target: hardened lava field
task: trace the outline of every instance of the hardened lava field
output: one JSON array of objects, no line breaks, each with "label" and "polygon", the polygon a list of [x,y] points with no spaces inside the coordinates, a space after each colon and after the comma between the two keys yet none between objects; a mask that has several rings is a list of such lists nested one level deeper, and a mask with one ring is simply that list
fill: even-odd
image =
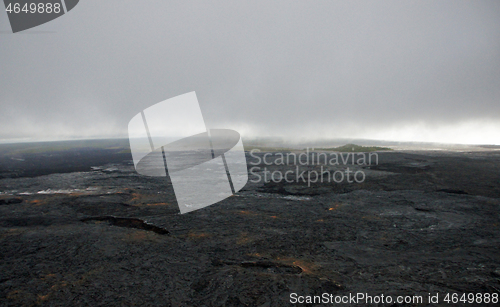
[{"label": "hardened lava field", "polygon": [[[290,292],[303,295],[340,294],[361,292],[377,295],[407,295],[456,292],[500,292],[500,151],[455,152],[437,151],[380,152],[378,164],[362,168],[367,175],[364,183],[316,183],[309,185],[303,182],[249,182],[243,190],[219,203],[184,215],[179,214],[171,184],[167,178],[144,177],[135,173],[129,154],[118,149],[76,149],[60,152],[4,153],[0,161],[0,300],[2,306],[108,306],[112,305],[195,306],[289,306]],[[266,165],[269,171],[284,169],[290,166]],[[249,167],[256,163],[255,158],[247,154]],[[303,165],[303,169],[314,170],[318,165]]]}]

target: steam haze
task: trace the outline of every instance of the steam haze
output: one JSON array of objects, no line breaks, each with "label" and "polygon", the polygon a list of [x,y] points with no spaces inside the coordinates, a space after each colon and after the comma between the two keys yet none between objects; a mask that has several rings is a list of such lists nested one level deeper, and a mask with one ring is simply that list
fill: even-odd
[{"label": "steam haze", "polygon": [[0,141],[127,137],[127,122],[140,111],[163,100],[195,90],[207,125],[212,128],[233,128],[247,137],[276,136],[313,139],[328,138],[363,138],[384,140],[500,144],[500,1],[172,1],[85,0],[67,14],[41,26],[15,34],[11,33],[6,12],[0,11]]}]

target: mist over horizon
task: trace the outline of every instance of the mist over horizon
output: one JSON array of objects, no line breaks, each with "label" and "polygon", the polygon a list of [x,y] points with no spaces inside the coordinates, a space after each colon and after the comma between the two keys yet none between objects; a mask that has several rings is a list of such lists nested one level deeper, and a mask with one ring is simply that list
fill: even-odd
[{"label": "mist over horizon", "polygon": [[30,30],[12,35],[5,10],[0,13],[0,100],[2,119],[0,123],[0,143],[101,138],[127,138],[127,126],[130,119],[142,110],[161,101],[195,90],[208,128],[225,128],[237,130],[244,138],[282,137],[287,140],[306,140],[363,139],[396,142],[422,142],[452,144],[500,144],[500,3],[493,1],[408,1],[363,2],[319,1],[234,2],[224,1],[149,1],[138,6],[134,1],[105,1],[88,0],[81,3],[65,16]]}]

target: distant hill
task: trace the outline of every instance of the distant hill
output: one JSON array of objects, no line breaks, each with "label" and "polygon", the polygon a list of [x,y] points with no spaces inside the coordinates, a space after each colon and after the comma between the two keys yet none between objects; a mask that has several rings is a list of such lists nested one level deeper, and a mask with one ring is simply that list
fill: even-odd
[{"label": "distant hill", "polygon": [[34,177],[56,173],[83,172],[91,171],[91,166],[99,166],[111,163],[118,163],[127,165],[131,165],[132,157],[130,152],[128,139],[110,139],[106,140],[81,140],[49,142],[27,143],[0,144],[0,178]]},{"label": "distant hill", "polygon": [[249,151],[256,150],[263,152],[275,152],[288,151],[292,151],[297,150],[297,149],[285,147],[272,147],[253,145],[245,145],[244,147],[245,151]]},{"label": "distant hill", "polygon": [[362,146],[354,144],[347,144],[339,147],[327,148],[315,148],[315,150],[331,151],[346,152],[365,152],[384,151],[389,151],[393,149],[385,147],[369,146]]}]

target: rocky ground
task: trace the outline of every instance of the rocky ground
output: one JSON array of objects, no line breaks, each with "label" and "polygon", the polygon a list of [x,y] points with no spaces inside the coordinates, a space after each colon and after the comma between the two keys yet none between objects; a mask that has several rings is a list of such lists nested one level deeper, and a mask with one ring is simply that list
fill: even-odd
[{"label": "rocky ground", "polygon": [[[308,184],[303,182],[249,182],[243,190],[220,203],[183,215],[179,214],[172,188],[167,178],[154,178],[137,175],[130,161],[119,155],[109,161],[100,156],[93,168],[83,164],[62,173],[42,174],[30,172],[37,164],[35,157],[16,157],[16,167],[3,167],[0,183],[0,306],[292,306],[289,294],[307,295],[365,293],[372,295],[424,295],[440,293],[440,303],[408,304],[384,304],[388,306],[453,306],[441,300],[446,293],[500,293],[500,152],[380,152],[378,165],[351,165],[351,169],[364,171],[367,179],[362,183],[336,183],[328,182]],[[294,165],[266,165],[249,155],[249,167],[260,167],[249,179],[253,181],[266,169],[270,172],[296,169]],[[325,165],[323,171],[331,173],[346,166]],[[321,165],[300,165],[299,170],[319,170]],[[366,306],[352,303],[342,306]],[[275,161],[276,153],[267,161]]]}]

